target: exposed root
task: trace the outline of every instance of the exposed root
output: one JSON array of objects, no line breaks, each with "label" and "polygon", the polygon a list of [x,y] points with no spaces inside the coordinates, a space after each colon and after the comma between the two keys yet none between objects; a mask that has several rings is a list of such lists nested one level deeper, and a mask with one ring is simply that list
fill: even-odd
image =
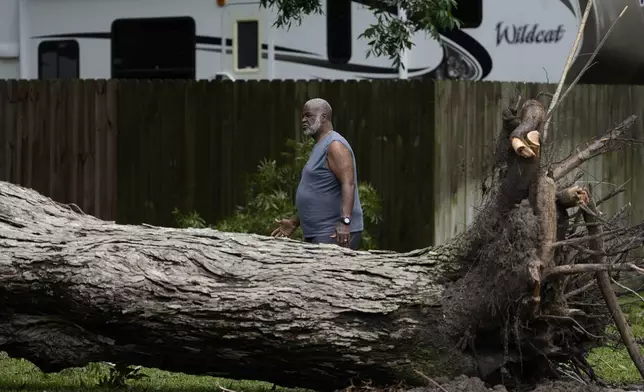
[{"label": "exposed root", "polygon": [[438,383],[431,378],[421,372],[417,370],[415,370],[415,372],[432,384],[444,392],[450,392],[448,391]]},{"label": "exposed root", "polygon": [[566,208],[571,208],[577,206],[581,204],[587,205],[589,202],[589,197],[587,191],[583,188],[579,186],[573,186],[557,192],[556,197],[557,202],[561,207]]},{"label": "exposed root", "polygon": [[564,295],[564,299],[568,299],[577,295],[584,293],[593,287],[596,283],[594,280],[587,283],[583,286],[569,292]]},{"label": "exposed root", "polygon": [[[504,126],[497,143],[492,176],[484,194],[483,205],[472,226],[479,231],[469,233],[473,244],[471,275],[477,279],[494,282],[493,285],[479,283],[484,290],[466,293],[469,297],[483,299],[491,310],[489,315],[471,320],[472,335],[476,336],[476,347],[490,345],[490,338],[499,339],[504,347],[503,363],[498,372],[484,374],[486,381],[501,379],[507,386],[509,379],[528,381],[562,375],[558,364],[569,364],[568,372],[578,378],[601,384],[584,357],[588,350],[603,343],[606,325],[611,322],[605,308],[596,305],[601,298],[594,275],[600,270],[608,276],[616,271],[644,272],[644,268],[627,258],[631,250],[641,247],[644,239],[644,225],[628,227],[623,219],[623,210],[608,220],[587,208],[592,202],[589,190],[575,184],[582,176],[581,170],[571,181],[563,178],[589,160],[604,153],[632,145],[624,136],[637,118],[632,116],[590,143],[583,149],[555,164],[541,161],[546,157],[541,138],[545,113],[539,101],[527,100],[520,107],[507,107],[503,113]],[[625,184],[596,202],[608,200],[624,190]],[[600,239],[608,246],[598,249],[588,245]],[[478,287],[465,276],[462,287]],[[599,263],[592,261],[601,256],[612,261]],[[583,214],[593,217],[594,221],[582,220]],[[502,318],[503,326],[499,326],[498,317]],[[606,230],[593,230],[605,226]],[[486,317],[495,317],[494,322]]]},{"label": "exposed root", "polygon": [[644,301],[644,297],[634,290],[624,285],[623,285],[614,279],[612,277],[611,280],[614,284],[618,286],[639,298],[643,303]]},{"label": "exposed root", "polygon": [[223,392],[237,392],[237,391],[230,389],[226,388],[222,386],[218,383],[216,383],[216,386]]}]

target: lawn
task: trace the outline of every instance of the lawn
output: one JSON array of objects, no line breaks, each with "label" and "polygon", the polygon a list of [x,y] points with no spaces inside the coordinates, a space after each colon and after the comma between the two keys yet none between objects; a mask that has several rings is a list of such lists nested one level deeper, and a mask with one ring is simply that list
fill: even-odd
[{"label": "lawn", "polygon": [[[86,391],[113,391],[114,389],[99,386],[101,379],[109,375],[109,365],[101,363],[92,363],[82,368],[74,368],[66,369],[58,373],[45,374],[30,362],[22,359],[9,358],[6,353],[0,352],[0,391],[20,392],[31,391],[35,392]],[[187,391],[191,392],[212,391],[226,392],[230,390],[238,392],[268,392],[272,390],[273,384],[262,382],[243,380],[231,380],[205,376],[194,376],[181,373],[173,373],[151,368],[144,368],[139,371],[147,376],[140,380],[133,380],[127,381],[128,389],[133,392],[140,391]],[[272,392],[311,392],[303,389],[290,389],[278,387]]]},{"label": "lawn", "polygon": [[[598,376],[611,383],[641,383],[641,378],[630,357],[625,347],[621,344],[612,344],[614,345],[598,348],[592,351],[588,358],[589,362],[593,367]],[[633,294],[619,298],[619,302],[631,326],[635,338],[644,338],[644,302]],[[613,327],[609,327],[608,333],[618,337],[618,333]],[[641,296],[644,292],[640,292]]]},{"label": "lawn", "polygon": [[[108,391],[113,389],[99,386],[101,380],[109,374],[109,365],[100,363],[92,363],[82,368],[67,369],[59,373],[45,374],[27,360],[9,358],[5,353],[0,352],[0,391],[39,391],[55,392],[64,391]],[[311,392],[303,389],[290,389],[278,387],[274,390],[271,383],[246,380],[233,380],[204,376],[194,376],[181,373],[173,373],[151,368],[144,368],[139,371],[148,377],[138,380],[126,381],[129,391],[186,391],[255,392]],[[614,347],[603,347],[593,350],[588,359],[599,376],[609,383],[636,383],[642,381],[627,352],[621,344]],[[635,336],[644,338],[644,303],[634,296],[620,298],[620,303],[630,322]],[[617,334],[611,327],[608,333]]]}]

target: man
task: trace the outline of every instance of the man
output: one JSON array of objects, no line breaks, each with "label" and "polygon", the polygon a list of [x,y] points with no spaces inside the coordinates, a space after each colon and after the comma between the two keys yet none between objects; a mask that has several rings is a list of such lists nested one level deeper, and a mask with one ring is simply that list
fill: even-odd
[{"label": "man", "polygon": [[297,216],[288,219],[276,220],[279,226],[271,235],[279,237],[284,236],[290,237],[298,226],[301,226],[306,241],[313,243],[336,243],[341,246],[358,249],[363,228],[363,214],[357,189],[357,171],[353,152],[347,140],[333,129],[331,106],[324,99],[316,98],[305,103],[302,114],[302,128],[304,135],[313,137],[316,142],[307,163],[303,169],[296,195]]}]

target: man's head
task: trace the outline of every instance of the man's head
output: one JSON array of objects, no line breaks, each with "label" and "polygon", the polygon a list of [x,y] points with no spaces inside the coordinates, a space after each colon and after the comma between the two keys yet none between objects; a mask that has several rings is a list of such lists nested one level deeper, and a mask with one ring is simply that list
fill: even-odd
[{"label": "man's head", "polygon": [[332,115],[332,109],[328,102],[320,98],[315,98],[306,102],[303,107],[302,114],[302,129],[304,134],[311,137],[321,131],[332,130],[332,123],[331,119]]}]

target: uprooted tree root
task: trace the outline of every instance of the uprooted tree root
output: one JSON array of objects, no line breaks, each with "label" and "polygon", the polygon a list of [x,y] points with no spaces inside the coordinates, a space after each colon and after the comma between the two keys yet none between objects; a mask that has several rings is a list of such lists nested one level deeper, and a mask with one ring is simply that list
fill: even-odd
[{"label": "uprooted tree root", "polygon": [[[609,388],[595,373],[586,358],[590,350],[607,342],[606,328],[614,323],[637,368],[642,372],[642,357],[609,282],[624,272],[643,273],[642,262],[633,252],[644,244],[644,223],[629,227],[626,207],[605,218],[598,207],[626,189],[622,186],[607,195],[597,195],[575,183],[581,176],[575,171],[584,163],[606,152],[619,150],[640,143],[629,131],[637,117],[631,116],[561,161],[546,162],[543,158],[548,147],[540,138],[546,112],[536,99],[503,110],[504,127],[498,138],[492,174],[485,181],[482,205],[469,230],[462,234],[469,244],[468,271],[456,284],[446,289],[446,296],[463,299],[446,316],[455,320],[454,313],[469,314],[473,324],[458,327],[463,335],[457,346],[478,359],[479,377],[431,378],[419,372],[427,382],[427,387],[410,388],[395,385],[386,391],[442,392],[525,391],[622,391]],[[504,357],[486,368],[501,344]],[[364,386],[348,388],[353,392],[379,389]]]},{"label": "uprooted tree root", "polygon": [[[604,342],[604,331],[609,324],[615,323],[640,373],[644,368],[644,363],[610,285],[611,275],[623,271],[644,272],[637,264],[642,261],[631,253],[643,244],[644,224],[628,227],[625,207],[609,218],[603,218],[595,207],[618,194],[624,187],[602,198],[573,183],[580,177],[565,178],[585,162],[606,152],[622,149],[636,142],[626,133],[636,119],[632,116],[591,142],[584,148],[559,162],[541,162],[545,148],[539,138],[543,128],[545,111],[537,100],[527,100],[521,107],[507,108],[504,112],[504,129],[499,136],[493,173],[486,181],[483,205],[472,226],[480,231],[468,233],[474,241],[471,258],[483,264],[472,267],[478,271],[465,277],[459,286],[470,290],[468,295],[484,299],[490,311],[487,320],[478,319],[479,324],[473,328],[477,335],[483,334],[485,339],[476,339],[480,349],[502,342],[504,346],[505,364],[495,375],[486,375],[486,381],[509,384],[504,378],[510,375],[522,375],[516,379],[538,381],[544,378],[560,378],[562,363],[582,379],[602,384],[585,358],[590,350]],[[471,292],[471,288],[484,287],[490,289],[489,281],[496,282],[490,291]],[[504,329],[499,330],[497,317],[503,320]],[[530,293],[518,298],[515,293]],[[476,352],[477,347],[471,344],[470,349]],[[601,302],[608,306],[597,306]]]}]

